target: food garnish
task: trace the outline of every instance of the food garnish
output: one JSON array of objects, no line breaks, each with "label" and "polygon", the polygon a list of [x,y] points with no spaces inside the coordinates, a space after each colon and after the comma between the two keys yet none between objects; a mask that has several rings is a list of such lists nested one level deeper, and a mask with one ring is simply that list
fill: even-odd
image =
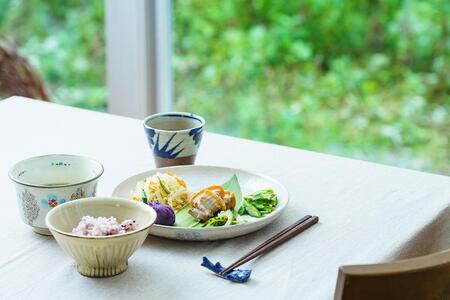
[{"label": "food garnish", "polygon": [[146,204],[148,203],[148,198],[146,194],[144,189],[142,189],[142,198],[141,196],[142,201]]},{"label": "food garnish", "polygon": [[239,223],[236,219],[236,217],[235,213],[231,210],[225,210],[227,211],[222,211],[217,214],[218,215],[207,220],[204,227],[226,226],[234,225]]},{"label": "food garnish", "polygon": [[170,193],[169,189],[167,188],[159,176],[157,176],[159,182],[162,188],[167,195],[171,194]]}]

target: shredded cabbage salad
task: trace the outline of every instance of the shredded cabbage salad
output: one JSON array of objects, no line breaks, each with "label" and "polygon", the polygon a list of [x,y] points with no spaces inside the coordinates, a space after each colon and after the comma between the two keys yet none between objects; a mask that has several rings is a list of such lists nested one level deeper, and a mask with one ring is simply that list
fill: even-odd
[{"label": "shredded cabbage salad", "polygon": [[183,180],[171,172],[165,173],[159,173],[158,173],[141,181],[138,182],[136,188],[132,193],[132,199],[146,203],[153,203],[158,202],[169,206],[176,211],[179,210],[189,203],[190,199],[190,194]]}]

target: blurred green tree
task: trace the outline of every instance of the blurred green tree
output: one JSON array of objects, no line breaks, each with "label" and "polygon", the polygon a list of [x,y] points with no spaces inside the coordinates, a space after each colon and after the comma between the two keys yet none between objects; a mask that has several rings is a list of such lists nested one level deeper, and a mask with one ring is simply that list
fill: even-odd
[{"label": "blurred green tree", "polygon": [[207,4],[200,0],[175,0],[175,81],[177,108],[194,111],[207,117],[210,130],[303,148],[415,168],[449,173],[450,83],[450,39],[450,1],[383,0],[371,1],[331,1],[311,0],[293,1],[271,0],[235,1],[210,0]]}]

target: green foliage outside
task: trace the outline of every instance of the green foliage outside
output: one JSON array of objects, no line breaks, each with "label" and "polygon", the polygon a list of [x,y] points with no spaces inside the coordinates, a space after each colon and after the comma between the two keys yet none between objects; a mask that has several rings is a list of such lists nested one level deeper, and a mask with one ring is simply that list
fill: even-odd
[{"label": "green foliage outside", "polygon": [[239,136],[314,150],[415,168],[450,173],[450,140],[450,1],[337,1],[305,0],[291,1],[279,0],[227,1],[177,0],[175,4],[175,61],[177,106],[184,110],[194,111],[207,117],[210,129]]},{"label": "green foliage outside", "polygon": [[[450,173],[450,145],[449,141],[450,113],[450,2],[442,0],[416,1],[412,0],[392,1],[254,0],[250,1],[190,0],[174,0],[174,61],[176,109],[197,112],[208,120],[208,130],[313,150],[437,172]],[[99,110],[106,109],[104,18],[103,1],[76,1],[0,0],[0,34],[11,36],[17,41],[20,50],[42,74],[56,102]]]}]

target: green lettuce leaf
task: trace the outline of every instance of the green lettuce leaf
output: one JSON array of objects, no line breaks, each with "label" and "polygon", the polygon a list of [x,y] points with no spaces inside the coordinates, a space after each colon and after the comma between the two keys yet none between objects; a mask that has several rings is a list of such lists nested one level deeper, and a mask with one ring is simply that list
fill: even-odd
[{"label": "green lettuce leaf", "polygon": [[182,209],[177,212],[176,213],[175,223],[174,226],[181,227],[195,227],[199,222],[199,220],[190,215],[188,211],[192,208],[190,205],[185,205]]},{"label": "green lettuce leaf", "polygon": [[242,194],[240,184],[236,174],[234,174],[229,180],[222,185],[222,187],[226,190],[230,191],[234,193],[236,198],[236,203],[234,211],[235,210],[236,212],[241,205],[242,199]]}]

